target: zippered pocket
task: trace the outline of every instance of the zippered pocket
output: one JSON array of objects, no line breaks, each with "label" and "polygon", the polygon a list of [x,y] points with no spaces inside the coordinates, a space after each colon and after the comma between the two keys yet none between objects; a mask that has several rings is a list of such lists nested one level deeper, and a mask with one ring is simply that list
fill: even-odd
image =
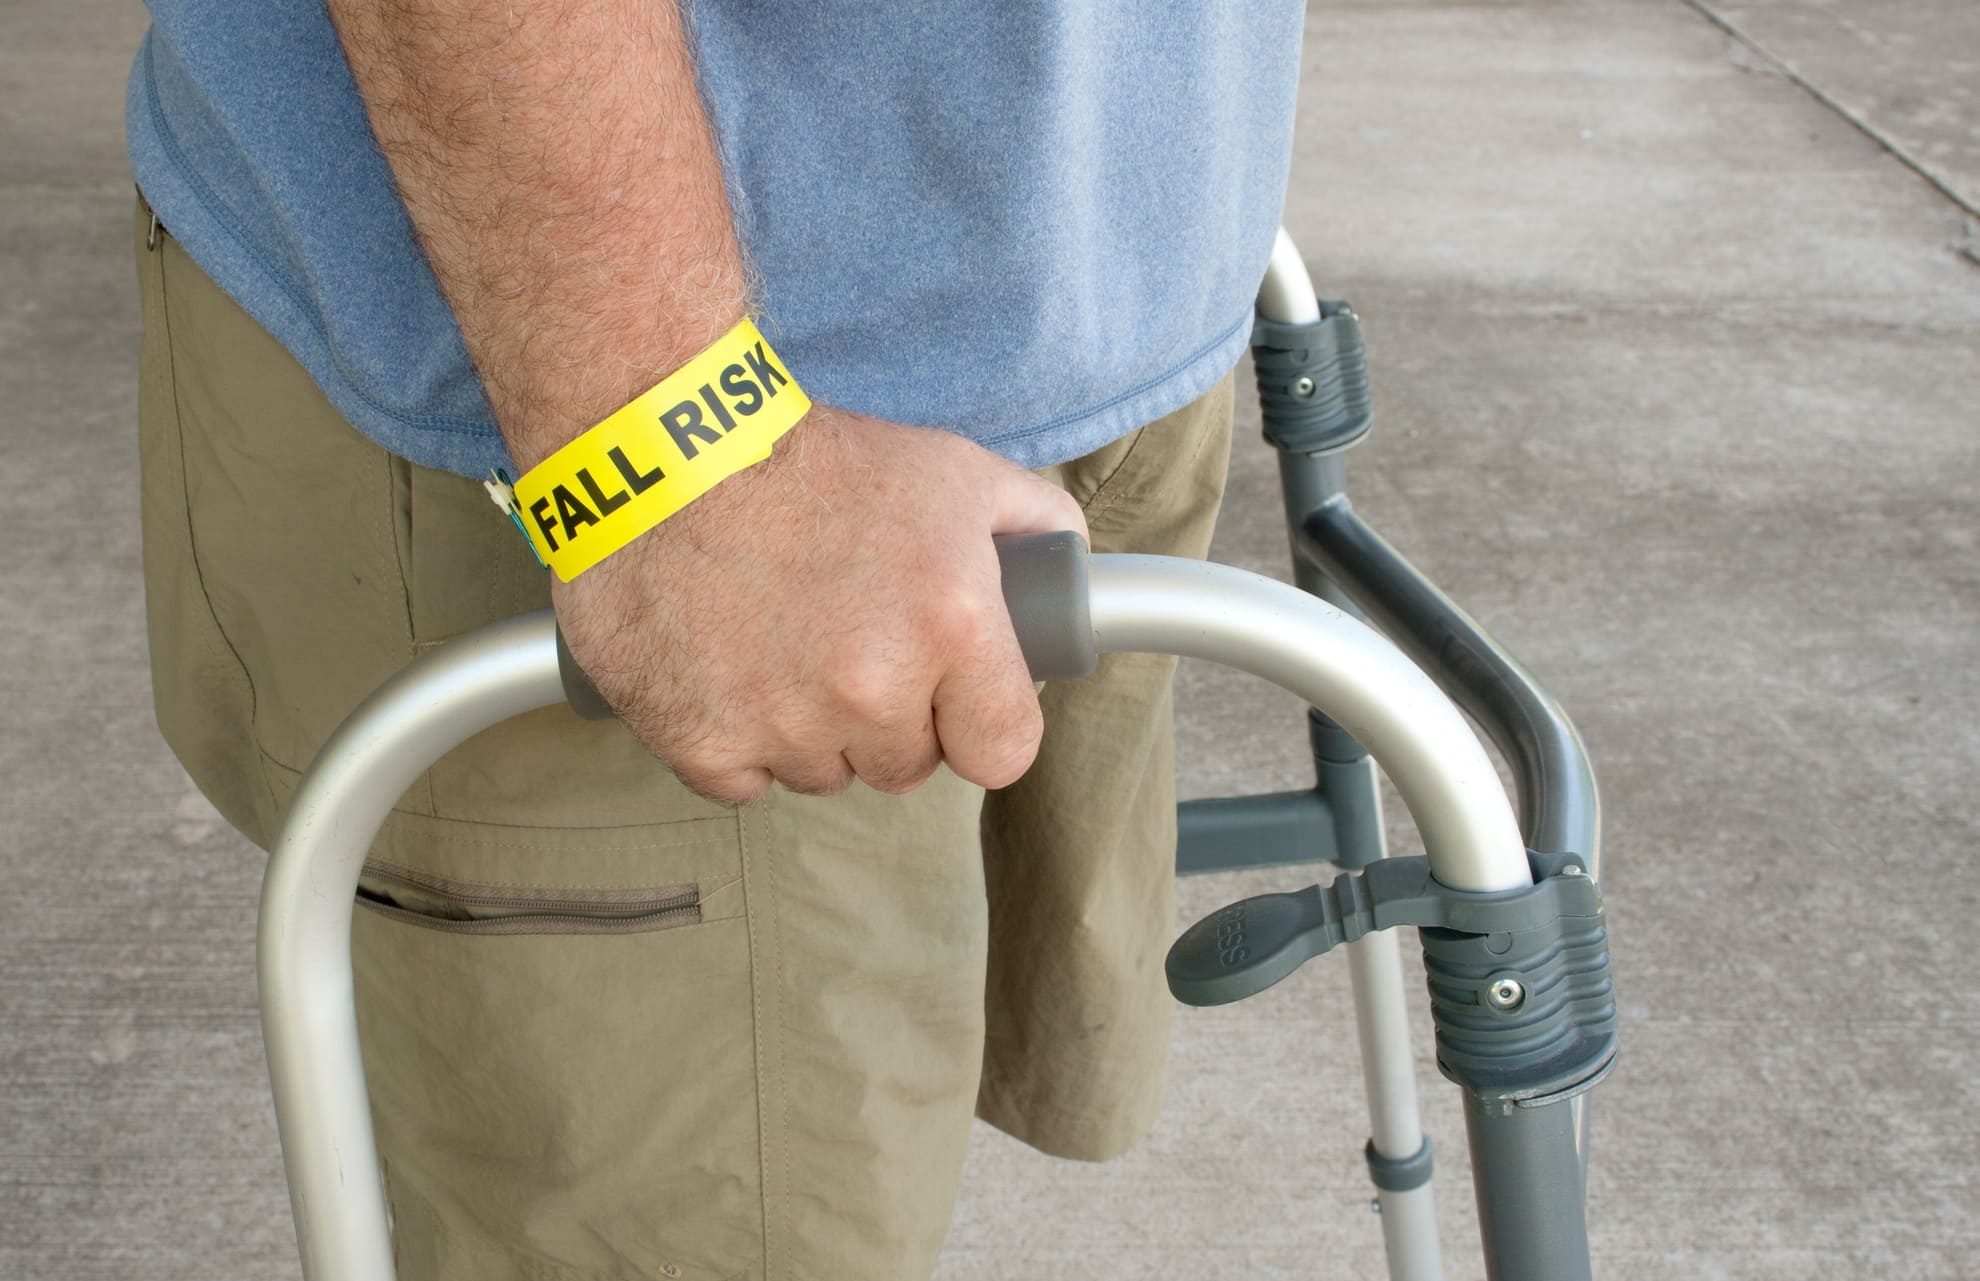
[{"label": "zippered pocket", "polygon": [[445,932],[502,935],[531,934],[619,934],[649,932],[701,922],[699,886],[688,884],[608,890],[550,888],[519,885],[492,885],[454,880],[376,860],[366,862],[357,892],[360,904],[388,918]]}]

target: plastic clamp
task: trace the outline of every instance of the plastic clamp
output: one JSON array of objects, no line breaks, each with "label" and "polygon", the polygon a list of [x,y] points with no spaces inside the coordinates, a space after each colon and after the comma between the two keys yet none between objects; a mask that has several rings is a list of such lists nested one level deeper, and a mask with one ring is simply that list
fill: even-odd
[{"label": "plastic clamp", "polygon": [[1247,899],[1215,912],[1184,932],[1169,951],[1165,966],[1170,990],[1185,1005],[1217,1005],[1244,999],[1282,980],[1311,958],[1377,930],[1403,925],[1420,927],[1441,1071],[1478,1097],[1534,1105],[1584,1090],[1611,1067],[1618,1044],[1618,1023],[1599,888],[1578,856],[1529,853],[1534,885],[1491,895],[1452,890],[1436,881],[1423,857],[1385,859],[1325,885]]},{"label": "plastic clamp", "polygon": [[1299,325],[1260,318],[1254,323],[1251,344],[1265,438],[1276,447],[1293,453],[1326,454],[1346,448],[1366,435],[1372,424],[1370,383],[1358,318],[1346,301],[1320,300],[1321,319]]}]

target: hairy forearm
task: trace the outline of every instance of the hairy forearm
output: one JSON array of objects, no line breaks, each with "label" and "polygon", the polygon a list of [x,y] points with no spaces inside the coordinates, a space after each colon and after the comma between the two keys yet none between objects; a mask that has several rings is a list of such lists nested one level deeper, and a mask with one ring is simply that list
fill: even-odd
[{"label": "hairy forearm", "polygon": [[[719,800],[750,801],[776,781],[805,792],[835,792],[856,775],[893,792],[914,788],[943,763],[981,787],[1006,786],[1031,762],[1042,728],[1039,704],[1000,601],[994,534],[1084,527],[1081,510],[1063,491],[951,432],[879,422],[821,404],[768,460],[716,488],[570,581],[552,581],[551,599],[573,653],[629,727],[691,787]],[[745,278],[717,157],[674,0],[329,0],[374,126],[517,463],[525,469],[666,376],[745,313]]]},{"label": "hairy forearm", "polygon": [[679,12],[672,0],[570,0],[502,5],[478,0],[330,0],[330,8],[373,124],[431,264],[454,310],[511,452],[525,469],[663,377],[735,323],[745,310],[745,280],[712,134],[699,97]]}]

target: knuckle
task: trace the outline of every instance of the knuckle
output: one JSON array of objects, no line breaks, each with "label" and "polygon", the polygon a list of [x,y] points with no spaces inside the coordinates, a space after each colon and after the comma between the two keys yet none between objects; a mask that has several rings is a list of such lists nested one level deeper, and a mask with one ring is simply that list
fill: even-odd
[{"label": "knuckle", "polygon": [[766,771],[757,770],[712,771],[706,772],[687,767],[675,767],[676,777],[692,791],[706,799],[722,804],[745,805],[761,799],[768,791],[771,781]]},{"label": "knuckle", "polygon": [[855,775],[843,754],[836,750],[815,749],[810,751],[792,752],[771,761],[768,772],[774,775],[776,782],[791,792],[811,796],[834,796],[850,785]]},{"label": "knuckle", "polygon": [[941,593],[932,604],[933,623],[936,630],[944,639],[959,645],[974,645],[987,631],[1001,602],[985,593],[957,585]]},{"label": "knuckle", "polygon": [[925,752],[881,761],[861,773],[861,778],[872,788],[888,795],[903,795],[914,791],[929,779],[940,765],[939,752]]},{"label": "knuckle", "polygon": [[726,789],[727,794],[719,798],[733,804],[744,805],[753,803],[763,798],[769,791],[772,780],[767,774],[759,771],[745,776],[744,780]]},{"label": "knuckle", "polygon": [[853,776],[849,770],[831,771],[822,770],[814,771],[799,770],[787,774],[779,773],[778,780],[787,790],[804,795],[824,797],[836,795],[842,792],[850,785]]},{"label": "knuckle", "polygon": [[743,758],[711,749],[712,734],[697,732],[683,735],[673,751],[662,754],[662,758],[678,779],[693,792],[716,803],[740,805],[757,801],[767,792],[772,780],[767,770],[749,766]]},{"label": "knuckle", "polygon": [[831,678],[834,699],[843,710],[857,721],[871,723],[890,719],[900,699],[899,684],[895,673],[889,665],[867,657],[855,657],[836,665]]}]

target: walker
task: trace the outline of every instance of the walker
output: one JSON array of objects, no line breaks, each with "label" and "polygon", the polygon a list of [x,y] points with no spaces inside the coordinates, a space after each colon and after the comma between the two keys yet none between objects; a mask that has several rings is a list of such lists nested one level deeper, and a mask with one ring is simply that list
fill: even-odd
[{"label": "walker", "polygon": [[[1266,439],[1277,448],[1297,587],[1225,566],[1163,556],[1093,555],[1070,533],[998,540],[1006,601],[1035,679],[1077,679],[1105,652],[1148,651],[1214,660],[1268,680],[1306,699],[1317,784],[1306,790],[1183,803],[1179,810],[1178,874],[1274,864],[1332,862],[1342,873],[1329,884],[1234,902],[1183,932],[1166,959],[1169,988],[1185,1005],[1225,1004],[1257,993],[1336,945],[1347,952],[1372,1134],[1365,1150],[1393,1281],[1435,1281],[1442,1276],[1432,1197],[1432,1156],[1419,1119],[1396,925],[1419,926],[1440,1070],[1462,1090],[1487,1275],[1497,1281],[1590,1281],[1585,1201],[1588,1090],[1611,1069],[1619,1040],[1599,887],[1599,799],[1584,747],[1561,709],[1513,658],[1351,510],[1341,454],[1369,430],[1368,385],[1357,318],[1345,303],[1318,300],[1295,246],[1281,230],[1260,292],[1252,343]],[[440,756],[475,733],[528,710],[567,701],[583,715],[610,715],[562,645],[548,608],[483,627],[422,656],[369,697],[329,739],[298,787],[266,872],[258,924],[259,1004],[304,1275],[312,1281],[392,1281],[395,1263],[355,1021],[350,938],[356,883],[371,844],[397,798]],[[1423,838],[1426,857],[1387,858],[1375,766],[1391,778]],[[1516,779],[1516,814],[1460,707],[1492,738]]]}]

